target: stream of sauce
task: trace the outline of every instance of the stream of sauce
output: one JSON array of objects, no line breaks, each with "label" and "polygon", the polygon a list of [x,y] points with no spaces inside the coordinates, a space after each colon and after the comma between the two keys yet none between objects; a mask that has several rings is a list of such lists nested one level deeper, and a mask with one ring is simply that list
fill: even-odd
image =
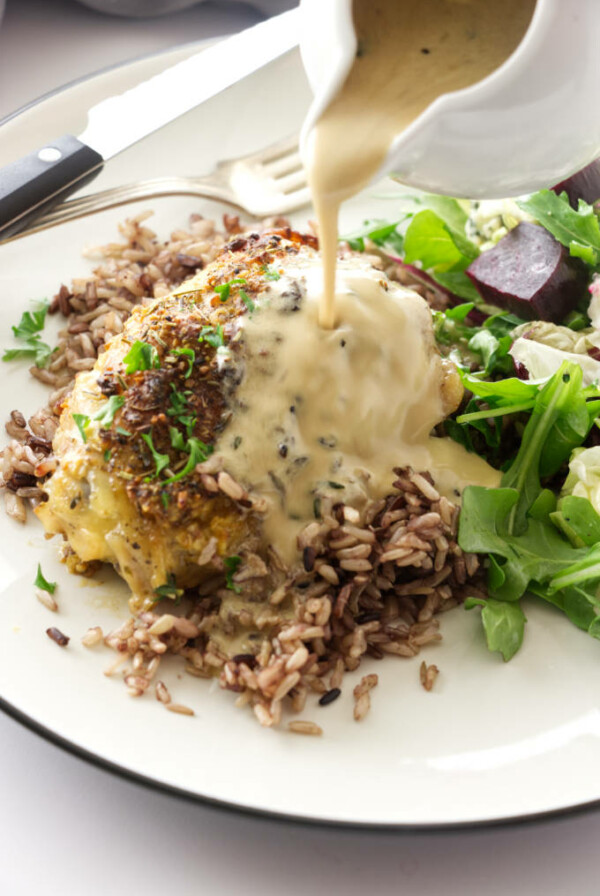
[{"label": "stream of sauce", "polygon": [[394,138],[407,128],[438,96],[476,83],[497,69],[519,45],[531,20],[536,0],[370,0],[353,0],[353,14],[358,43],[357,56],[342,88],[321,116],[309,138],[309,183],[319,226],[319,238],[323,261],[323,294],[319,316],[320,326],[330,329],[336,325],[335,286],[339,207],[342,202],[357,193],[371,181],[381,166]]}]

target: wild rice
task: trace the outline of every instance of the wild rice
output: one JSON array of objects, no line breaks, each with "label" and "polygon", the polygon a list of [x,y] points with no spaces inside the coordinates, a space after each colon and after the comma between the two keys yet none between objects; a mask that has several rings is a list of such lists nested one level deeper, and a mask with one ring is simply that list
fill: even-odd
[{"label": "wild rice", "polygon": [[52,595],[46,591],[37,587],[35,590],[35,594],[38,600],[48,609],[53,612],[58,612],[58,605],[56,601]]},{"label": "wild rice", "polygon": [[422,661],[420,668],[420,682],[426,691],[431,691],[439,672],[437,665],[427,665],[425,661]]},{"label": "wild rice", "polygon": [[[411,657],[440,637],[436,615],[460,603],[478,574],[478,556],[463,554],[456,542],[458,509],[438,492],[429,474],[398,468],[391,495],[360,509],[322,499],[321,516],[297,535],[302,571],[288,570],[273,550],[245,555],[233,578],[253,595],[252,612],[244,607],[238,611],[237,625],[257,628],[261,636],[250,652],[227,657],[211,635],[219,620],[219,605],[231,596],[224,588],[224,575],[218,572],[185,598],[189,606],[183,615],[145,611],[105,636],[98,626],[89,629],[80,640],[87,648],[104,642],[117,656],[104,675],[112,675],[124,666],[123,679],[133,697],[146,693],[165,653],[182,656],[187,674],[202,678],[218,677],[221,687],[234,691],[237,705],[249,705],[262,726],[277,726],[284,706],[302,713],[309,693],[317,694],[322,706],[338,698],[345,673],[358,669],[364,658]],[[107,341],[121,331],[133,307],[150,303],[214,260],[231,234],[242,232],[238,216],[225,216],[221,233],[213,223],[194,215],[188,231],[175,231],[164,245],[144,223],[149,213],[142,213],[119,227],[123,239],[95,251],[98,263],[92,275],[61,286],[52,301],[49,312],[66,318],[57,347],[46,369],[32,368],[32,375],[52,388],[47,407],[27,419],[14,409],[5,425],[10,441],[2,454],[0,486],[4,491],[7,514],[23,523],[27,508],[40,499],[39,485],[57,466],[51,450],[62,399],[68,394],[77,371],[90,369]],[[218,457],[210,457],[201,467],[202,484],[208,493],[224,495],[255,512],[264,509],[262,499],[250,494],[223,469]],[[354,690],[354,716],[359,721],[366,715],[377,676],[367,674]],[[163,681],[154,684],[155,695],[171,712],[194,715],[192,708],[173,702]],[[321,728],[311,721],[294,720],[287,727],[296,733],[321,735]],[[216,538],[209,541],[198,562],[207,564],[218,559]],[[427,689],[432,688],[438,668],[423,664],[420,678]],[[49,638],[68,641],[57,629],[48,629]],[[39,597],[47,608],[56,609],[53,597]]]},{"label": "wild rice", "polygon": [[51,627],[45,630],[48,637],[61,647],[66,647],[71,639],[67,636],[56,627]]},{"label": "wild rice", "polygon": [[316,723],[310,721],[298,720],[288,722],[288,730],[293,733],[312,736],[318,736],[322,735],[323,731]]}]

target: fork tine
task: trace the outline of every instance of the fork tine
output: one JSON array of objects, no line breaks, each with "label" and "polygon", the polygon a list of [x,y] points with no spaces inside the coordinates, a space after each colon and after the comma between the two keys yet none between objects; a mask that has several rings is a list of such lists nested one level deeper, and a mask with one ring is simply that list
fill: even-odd
[{"label": "fork tine", "polygon": [[294,135],[274,144],[269,146],[253,155],[253,158],[265,164],[290,154],[298,151],[298,136]]},{"label": "fork tine", "polygon": [[303,170],[303,166],[301,158],[298,152],[296,152],[283,156],[278,159],[263,165],[265,173],[269,176],[276,178]]},{"label": "fork tine", "polygon": [[279,179],[277,183],[278,188],[282,193],[286,195],[306,186],[306,175],[303,169],[301,169]]}]

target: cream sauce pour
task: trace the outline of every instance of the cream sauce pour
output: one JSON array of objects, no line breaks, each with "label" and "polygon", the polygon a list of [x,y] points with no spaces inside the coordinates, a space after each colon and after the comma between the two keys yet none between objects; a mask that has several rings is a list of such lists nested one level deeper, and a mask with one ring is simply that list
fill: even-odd
[{"label": "cream sauce pour", "polygon": [[232,418],[215,447],[215,453],[222,456],[225,469],[268,501],[269,509],[265,519],[265,537],[290,564],[296,559],[296,535],[314,516],[314,499],[326,495],[360,509],[369,497],[381,497],[391,492],[394,466],[409,464],[419,470],[435,470],[437,486],[450,492],[475,479],[483,484],[497,485],[499,476],[487,464],[449,440],[430,438],[431,429],[446,416],[442,392],[444,369],[435,345],[429,307],[419,295],[392,282],[362,259],[352,257],[340,261],[336,300],[341,321],[334,331],[318,326],[322,270],[318,257],[290,259],[281,278],[256,300],[256,312],[243,318],[244,379],[235,393]]},{"label": "cream sauce pour", "polygon": [[536,0],[370,0],[354,0],[353,13],[358,42],[357,57],[341,90],[324,112],[309,137],[308,178],[319,226],[320,246],[323,258],[323,296],[318,318],[322,327],[333,328],[340,314],[335,305],[335,279],[338,236],[338,213],[341,202],[357,193],[369,183],[381,166],[394,138],[416,119],[438,96],[476,83],[498,68],[518,46],[531,20]]}]

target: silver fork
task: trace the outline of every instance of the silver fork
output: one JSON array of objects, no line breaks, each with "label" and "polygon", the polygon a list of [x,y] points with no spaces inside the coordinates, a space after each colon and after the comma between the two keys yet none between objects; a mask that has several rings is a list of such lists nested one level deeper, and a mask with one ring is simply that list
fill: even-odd
[{"label": "silver fork", "polygon": [[310,196],[298,148],[297,136],[274,144],[259,152],[235,159],[219,162],[211,174],[201,177],[164,177],[132,183],[66,201],[39,218],[12,238],[16,239],[65,222],[140,200],[173,195],[191,195],[225,202],[256,218],[290,213],[309,204]]}]

